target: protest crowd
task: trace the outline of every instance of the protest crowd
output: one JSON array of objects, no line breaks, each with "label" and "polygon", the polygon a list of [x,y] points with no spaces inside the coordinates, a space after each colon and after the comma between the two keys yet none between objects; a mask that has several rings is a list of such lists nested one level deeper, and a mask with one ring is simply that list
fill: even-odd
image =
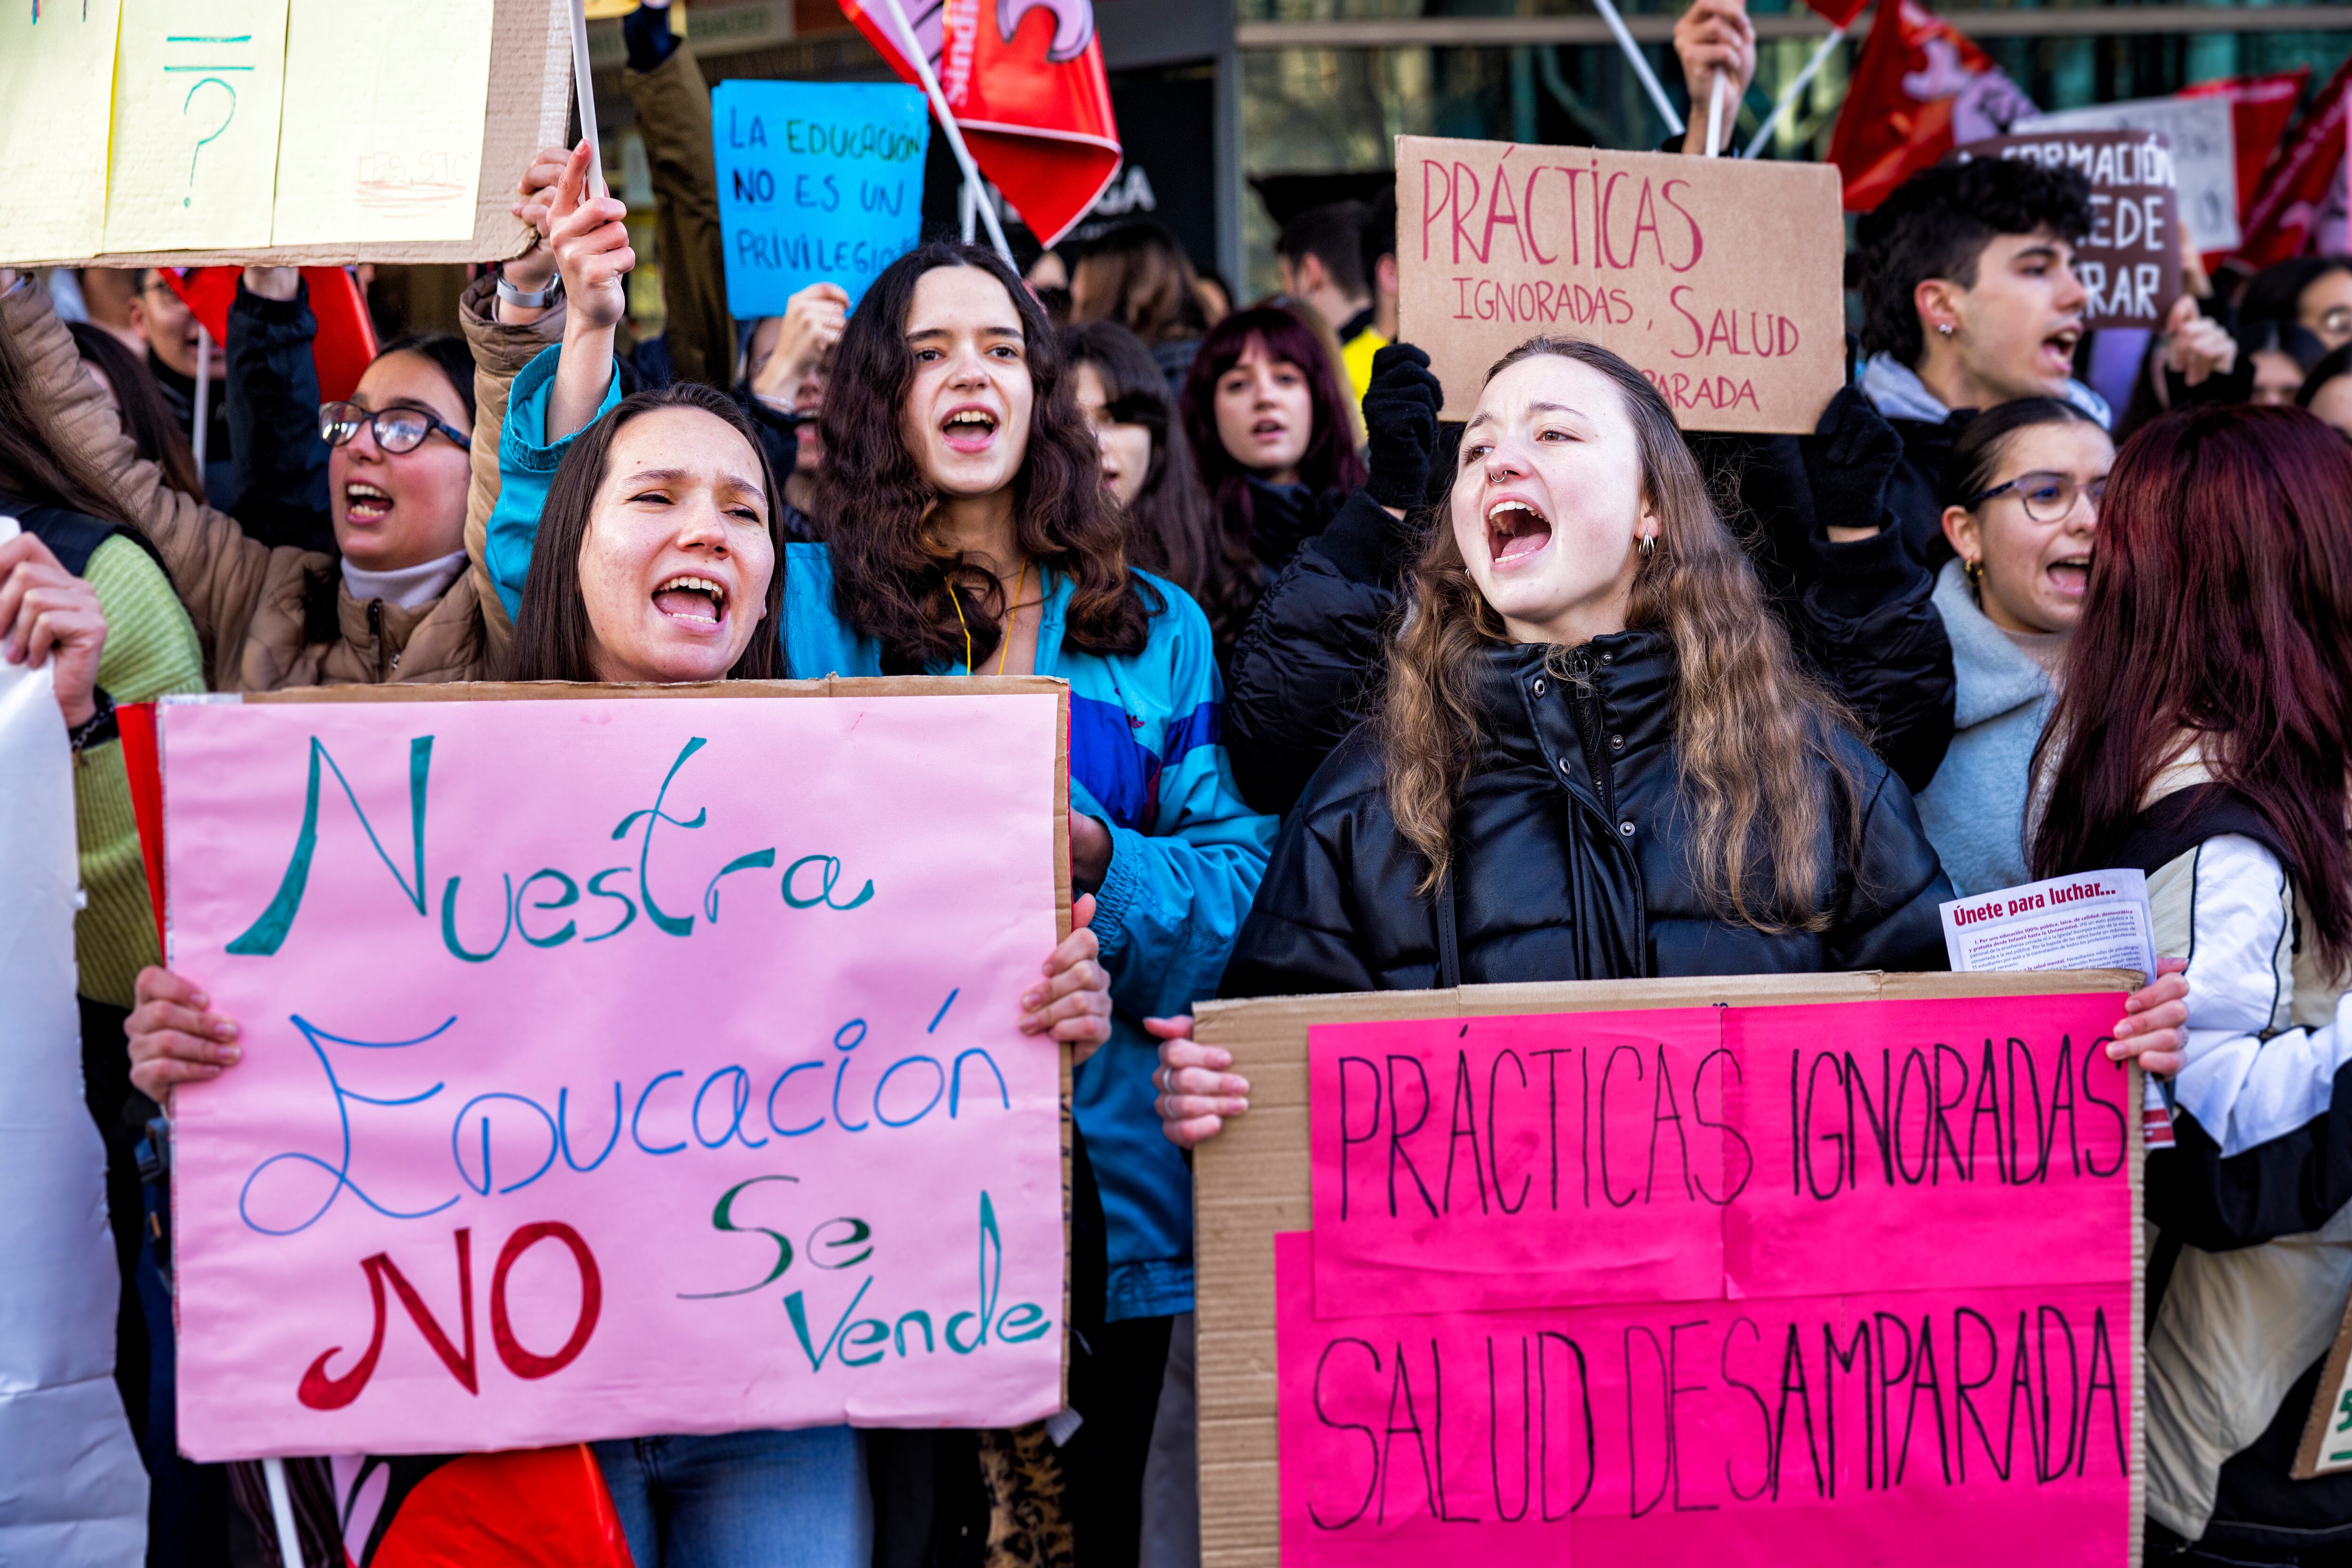
[{"label": "protest crowd", "polygon": [[[1397,200],[1318,205],[1282,228],[1279,294],[1240,300],[1149,221],[1013,265],[988,245],[929,236],[861,288],[810,283],[777,316],[730,319],[718,236],[667,216],[709,207],[709,110],[681,44],[650,8],[627,23],[640,124],[684,128],[662,149],[664,341],[626,334],[632,234],[586,143],[540,152],[512,195],[536,242],[466,288],[461,331],[387,337],[345,397],[321,398],[312,279],[291,267],[245,267],[215,345],[161,268],[0,271],[0,654],[50,671],[70,745],[83,906],[74,921],[86,1105],[106,1144],[106,1209],[121,1283],[114,1374],[149,1483],[148,1563],[278,1563],[279,1515],[257,1462],[195,1464],[174,1447],[173,1094],[238,1072],[241,1024],[163,961],[117,710],[191,694],[491,681],[668,684],[866,676],[1042,676],[1067,682],[1071,936],[1024,976],[1024,1032],[1072,1047],[1067,1418],[1016,1432],[816,1428],[604,1439],[591,1449],[627,1560],[646,1567],[1199,1563],[1192,1161],[1250,1111],[1252,1083],[1189,1016],[1197,1001],[1557,981],[1945,970],[1944,903],[2111,867],[2144,872],[2159,971],[2127,1000],[2105,1050],[2163,1080],[2175,1136],[2147,1152],[2146,1562],[2352,1562],[2352,1478],[2288,1474],[2352,1280],[2352,1022],[2340,1011],[2352,972],[2352,257],[2318,254],[2188,279],[2117,400],[2095,392],[2077,252],[2098,220],[2083,175],[2026,160],[1928,163],[1891,186],[1853,229],[1844,380],[1809,434],[1690,430],[1651,377],[1607,347],[1546,327],[1459,385],[1401,332]],[[1740,0],[1696,0],[1675,35],[1692,95],[1754,75],[1757,41]],[[291,1562],[345,1563],[343,1488],[324,1458],[290,1459]],[[1708,153],[1702,112],[1668,153]]]}]

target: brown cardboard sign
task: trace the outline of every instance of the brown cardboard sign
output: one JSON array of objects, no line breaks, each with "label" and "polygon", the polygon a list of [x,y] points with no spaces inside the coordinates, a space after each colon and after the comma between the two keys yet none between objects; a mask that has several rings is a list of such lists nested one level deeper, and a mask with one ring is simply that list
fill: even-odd
[{"label": "brown cardboard sign", "polygon": [[1403,136],[1396,143],[1401,336],[1426,350],[1445,389],[1444,418],[1467,418],[1491,364],[1529,338],[1544,334],[1594,342],[1625,357],[1657,386],[1686,429],[1808,434],[1843,380],[1843,228],[1837,172],[1829,166]]},{"label": "brown cardboard sign", "polygon": [[[1277,1431],[1276,1235],[1313,1229],[1309,1131],[1308,1030],[1317,1026],[1408,1019],[1464,1020],[1713,1005],[1773,1005],[2042,996],[2127,989],[2135,977],[2116,971],[1968,974],[1857,973],[1666,979],[1468,986],[1450,991],[1273,998],[1199,1005],[1196,1038],[1227,1049],[1251,1084],[1250,1110],[1194,1153],[1197,1363],[1202,1537],[1203,1568],[1274,1568],[1281,1560],[1282,1473]],[[2140,1119],[2122,1117],[2131,1183],[2134,1286],[2131,1310],[2129,1451],[2144,1453],[2145,1385],[2139,1371],[2144,1263],[2138,1173],[2143,1152]],[[2135,1463],[2126,1513],[2129,1547],[2114,1560],[2137,1564],[2146,1476]],[[1449,1428],[1486,1394],[1447,1392]],[[1429,1125],[1447,1131],[1442,1087]],[[1472,1455],[1481,1476],[1490,1462],[1484,1443]],[[1572,1499],[1577,1470],[1571,1462],[1562,1470]],[[2125,1105],[2142,1093],[2135,1070]],[[1545,1068],[1536,1068],[1530,1080],[1541,1093]],[[1410,1436],[1397,1449],[1411,1468]],[[1538,1516],[1525,1514],[1531,1535]]]},{"label": "brown cardboard sign", "polygon": [[2091,182],[2094,226],[2074,254],[2074,269],[2089,295],[2084,324],[2089,328],[2159,328],[2183,289],[2176,167],[2167,137],[2148,132],[2052,130],[1974,142],[1955,149],[1951,158],[1963,163],[1976,156],[2029,160],[2047,167],[2073,169]]}]

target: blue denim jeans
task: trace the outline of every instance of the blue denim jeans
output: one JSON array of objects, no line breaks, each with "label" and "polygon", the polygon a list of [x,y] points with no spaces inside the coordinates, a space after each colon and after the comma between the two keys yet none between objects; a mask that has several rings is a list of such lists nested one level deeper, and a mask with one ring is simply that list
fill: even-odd
[{"label": "blue denim jeans", "polygon": [[598,1441],[593,1445],[637,1568],[865,1568],[872,1557],[873,1524],[862,1436],[848,1426],[784,1431],[767,1430]]}]

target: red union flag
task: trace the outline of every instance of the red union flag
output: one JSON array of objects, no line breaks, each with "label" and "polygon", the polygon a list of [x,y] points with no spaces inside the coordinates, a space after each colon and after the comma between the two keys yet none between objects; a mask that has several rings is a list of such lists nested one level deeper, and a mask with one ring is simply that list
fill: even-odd
[{"label": "red union flag", "polygon": [[2332,243],[2339,243],[2345,222],[2344,173],[2347,139],[2348,89],[2352,89],[2352,61],[2347,61],[2320,93],[2292,136],[2283,141],[2245,214],[2240,258],[2257,268],[2293,258],[2311,248],[2319,234],[2333,230]]},{"label": "red union flag", "polygon": [[920,82],[901,42],[910,31],[928,58],[976,161],[1044,245],[1052,246],[1089,209],[1120,167],[1120,149],[1090,0],[839,0],[845,13],[908,83]]},{"label": "red union flag", "polygon": [[1843,174],[1843,205],[1848,211],[1871,211],[1916,171],[1936,163],[1955,145],[2004,134],[2014,121],[2035,112],[2035,106],[1977,45],[1915,0],[1882,0],[1833,132],[1830,157]]}]

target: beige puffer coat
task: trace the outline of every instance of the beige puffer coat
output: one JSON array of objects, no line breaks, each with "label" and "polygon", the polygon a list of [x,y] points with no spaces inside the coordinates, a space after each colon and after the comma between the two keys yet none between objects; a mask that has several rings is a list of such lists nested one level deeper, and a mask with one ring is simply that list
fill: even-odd
[{"label": "beige puffer coat", "polygon": [[[38,286],[19,287],[0,300],[0,316],[47,400],[62,439],[78,448],[125,501],[128,516],[160,552],[202,643],[207,682],[216,691],[260,691],[310,685],[447,682],[484,679],[507,638],[507,623],[482,574],[478,540],[497,494],[497,453],[509,383],[530,358],[561,337],[565,313],[561,304],[525,327],[498,326],[489,320],[494,282],[487,276],[467,288],[464,304],[467,335],[476,358],[476,406],[467,539],[475,564],[436,601],[415,610],[352,595],[333,555],[286,546],[272,548],[247,536],[235,519],[171,489],[123,433],[113,406]],[[334,582],[333,635],[313,638],[307,619],[313,585]]]}]

